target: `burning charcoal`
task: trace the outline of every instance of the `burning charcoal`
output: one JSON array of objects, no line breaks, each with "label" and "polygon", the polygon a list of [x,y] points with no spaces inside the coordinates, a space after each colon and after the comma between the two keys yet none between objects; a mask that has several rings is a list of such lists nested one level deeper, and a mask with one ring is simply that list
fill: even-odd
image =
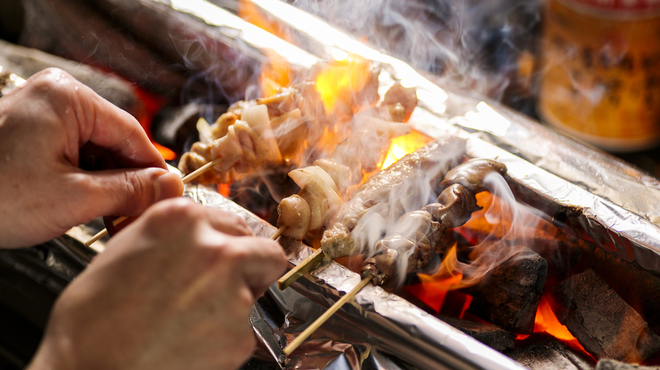
[{"label": "burning charcoal", "polygon": [[524,250],[490,271],[479,285],[467,288],[463,290],[474,297],[469,309],[469,312],[487,321],[518,333],[532,333],[534,326],[534,321],[547,273],[547,262],[537,254],[526,248]]},{"label": "burning charcoal", "polygon": [[549,334],[543,333],[534,333],[527,338],[513,350],[504,352],[508,356],[526,366],[531,370],[561,369],[568,370],[589,370],[593,369],[593,360],[585,354],[579,354]]},{"label": "burning charcoal", "polygon": [[501,352],[505,350],[513,349],[515,344],[516,334],[510,331],[505,330],[496,325],[480,323],[456,318],[441,316],[440,319],[448,324],[496,350]]},{"label": "burning charcoal", "polygon": [[597,364],[595,370],[656,370],[659,368],[656,366],[639,366],[621,362],[610,359],[601,359]]},{"label": "burning charcoal", "polygon": [[660,335],[660,278],[641,269],[635,264],[623,260],[602,248],[590,243],[583,242],[578,244],[583,256],[581,264],[588,265],[595,271],[631,306],[646,320],[651,330],[656,334]]},{"label": "burning charcoal", "polygon": [[650,331],[647,324],[639,314],[631,307],[601,278],[591,269],[576,275],[557,285],[552,293],[553,308],[559,319],[578,340],[586,350],[597,358],[609,358],[629,362],[641,362],[660,351],[660,338]]}]

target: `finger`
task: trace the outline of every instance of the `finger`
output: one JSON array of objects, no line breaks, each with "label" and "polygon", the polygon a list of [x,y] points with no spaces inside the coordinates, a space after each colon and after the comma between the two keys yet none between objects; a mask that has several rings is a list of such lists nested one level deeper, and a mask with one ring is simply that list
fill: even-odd
[{"label": "finger", "polygon": [[240,237],[236,242],[241,253],[244,253],[245,258],[240,259],[239,267],[239,272],[250,289],[253,293],[255,299],[261,296],[268,288],[273,283],[284,273],[287,263],[284,253],[280,245],[268,239],[256,237]]},{"label": "finger", "polygon": [[211,226],[216,230],[234,236],[249,236],[253,235],[251,230],[243,218],[233,213],[211,208],[205,207],[204,212]]},{"label": "finger", "polygon": [[27,88],[41,93],[59,110],[61,116],[71,120],[71,124],[79,126],[67,128],[79,133],[78,142],[70,144],[79,147],[90,142],[111,152],[120,165],[126,167],[154,167],[167,168],[162,157],[148,139],[147,135],[135,118],[106,100],[65,72],[58,69],[47,69],[28,79]]},{"label": "finger", "polygon": [[183,185],[179,176],[162,169],[154,168],[144,169],[110,170],[84,173],[81,180],[77,182],[75,191],[80,197],[78,204],[83,208],[79,211],[91,218],[108,215],[114,215],[135,216],[140,214],[156,201],[183,195]]},{"label": "finger", "polygon": [[81,105],[87,109],[91,109],[95,113],[88,124],[93,126],[88,138],[83,138],[94,144],[110,151],[121,165],[129,167],[155,167],[166,168],[164,160],[160,154],[150,141],[146,133],[139,123],[133,116],[110,103],[89,89],[90,94],[78,94],[79,98],[85,102]]}]

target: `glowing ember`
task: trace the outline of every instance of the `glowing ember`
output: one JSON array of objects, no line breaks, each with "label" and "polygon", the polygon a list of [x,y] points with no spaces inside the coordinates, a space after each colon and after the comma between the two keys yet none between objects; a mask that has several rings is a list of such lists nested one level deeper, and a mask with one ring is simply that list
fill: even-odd
[{"label": "glowing ember", "polygon": [[463,275],[454,271],[457,259],[456,256],[456,244],[448,250],[444,259],[439,269],[433,275],[417,274],[422,284],[413,285],[404,287],[405,290],[414,295],[438,313],[442,307],[446,296],[449,291],[459,286],[462,279]]},{"label": "glowing ember", "polygon": [[227,198],[229,198],[231,194],[231,184],[223,183],[217,185],[218,192],[223,196]]},{"label": "glowing ember", "polygon": [[[562,341],[574,349],[580,351],[589,356],[592,357],[579,342],[570,332],[567,327],[561,324],[552,310],[546,296],[542,296],[539,304],[535,318],[535,323],[534,332],[545,332]],[[516,339],[523,340],[529,336],[519,334]]]},{"label": "glowing ember", "polygon": [[390,148],[382,165],[382,169],[385,169],[406,155],[419,149],[431,142],[431,138],[417,131],[413,131],[407,135],[403,135],[393,139]]},{"label": "glowing ember", "polygon": [[361,91],[366,85],[369,79],[369,72],[370,62],[360,58],[354,57],[350,57],[344,60],[336,61],[319,73],[316,79],[316,89],[319,94],[327,112],[335,112],[339,103],[343,103],[350,108],[354,93]]},{"label": "glowing ember", "polygon": [[576,338],[570,333],[566,327],[560,323],[551,308],[545,296],[542,296],[536,315],[534,332],[546,332],[559,339],[566,340],[576,340]]}]

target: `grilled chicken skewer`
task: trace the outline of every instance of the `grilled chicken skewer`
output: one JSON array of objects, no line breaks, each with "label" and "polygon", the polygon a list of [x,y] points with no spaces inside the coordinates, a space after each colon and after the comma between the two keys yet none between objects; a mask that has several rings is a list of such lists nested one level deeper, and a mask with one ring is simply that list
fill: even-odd
[{"label": "grilled chicken skewer", "polygon": [[406,273],[422,271],[427,266],[435,252],[435,246],[447,229],[461,226],[470,219],[472,213],[480,208],[476,203],[476,193],[487,189],[484,180],[490,173],[506,174],[506,167],[499,162],[481,159],[474,159],[466,162],[449,171],[445,176],[441,184],[444,189],[438,197],[437,202],[426,206],[421,210],[407,213],[400,217],[394,228],[395,234],[389,236],[376,243],[375,254],[364,262],[360,272],[362,279],[359,284],[337,302],[284,349],[284,354],[289,355],[344,304],[358,293],[370,282],[376,285],[386,285],[395,281],[400,273],[398,259],[406,255]]},{"label": "grilled chicken skewer", "polygon": [[[361,270],[362,277],[374,275],[373,283],[377,285],[386,285],[395,283],[403,273],[420,272],[427,267],[444,232],[449,229],[461,226],[469,220],[473,212],[480,209],[476,202],[476,194],[487,189],[485,178],[493,172],[503,176],[506,172],[506,167],[498,162],[485,159],[473,159],[458,166],[448,172],[440,185],[445,188],[438,197],[436,203],[429,204],[421,210],[407,213],[400,217],[395,226],[392,235],[388,236],[377,243],[374,255],[365,261]],[[405,261],[396,261],[406,255],[405,272],[400,265]]]}]

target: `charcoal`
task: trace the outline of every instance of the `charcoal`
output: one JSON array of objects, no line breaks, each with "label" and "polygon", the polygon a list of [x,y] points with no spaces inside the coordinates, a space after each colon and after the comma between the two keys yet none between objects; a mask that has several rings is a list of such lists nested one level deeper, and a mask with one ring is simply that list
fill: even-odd
[{"label": "charcoal", "polygon": [[646,320],[650,328],[655,334],[660,335],[660,278],[647,272],[633,263],[622,260],[604,249],[589,243],[586,248],[581,245],[584,251],[583,255],[588,256],[582,264],[586,264],[587,260],[590,266],[633,308]]},{"label": "charcoal", "polygon": [[526,366],[531,370],[553,370],[557,369],[570,370],[588,370],[593,369],[594,361],[588,355],[578,353],[549,334],[543,333],[534,333],[517,345],[514,350],[503,352],[508,356]]},{"label": "charcoal", "polygon": [[472,295],[473,299],[468,312],[488,322],[501,326],[505,329],[520,333],[532,333],[534,326],[534,321],[547,273],[548,264],[542,257],[528,249],[524,249],[488,273],[480,284],[475,286],[464,289],[465,293]]},{"label": "charcoal", "polygon": [[551,305],[558,318],[578,340],[587,351],[598,359],[607,358],[629,362],[641,362],[660,351],[660,338],[651,331],[642,317],[630,306],[593,270],[589,269],[564,281],[556,286],[551,293]]},{"label": "charcoal", "polygon": [[610,359],[603,359],[598,362],[595,370],[658,370],[658,366],[642,366],[634,365],[617,361]]},{"label": "charcoal", "polygon": [[496,350],[501,352],[506,350],[513,349],[515,344],[516,334],[510,331],[505,330],[500,327],[495,325],[471,321],[450,317],[440,316],[439,318],[443,321],[466,334]]}]

